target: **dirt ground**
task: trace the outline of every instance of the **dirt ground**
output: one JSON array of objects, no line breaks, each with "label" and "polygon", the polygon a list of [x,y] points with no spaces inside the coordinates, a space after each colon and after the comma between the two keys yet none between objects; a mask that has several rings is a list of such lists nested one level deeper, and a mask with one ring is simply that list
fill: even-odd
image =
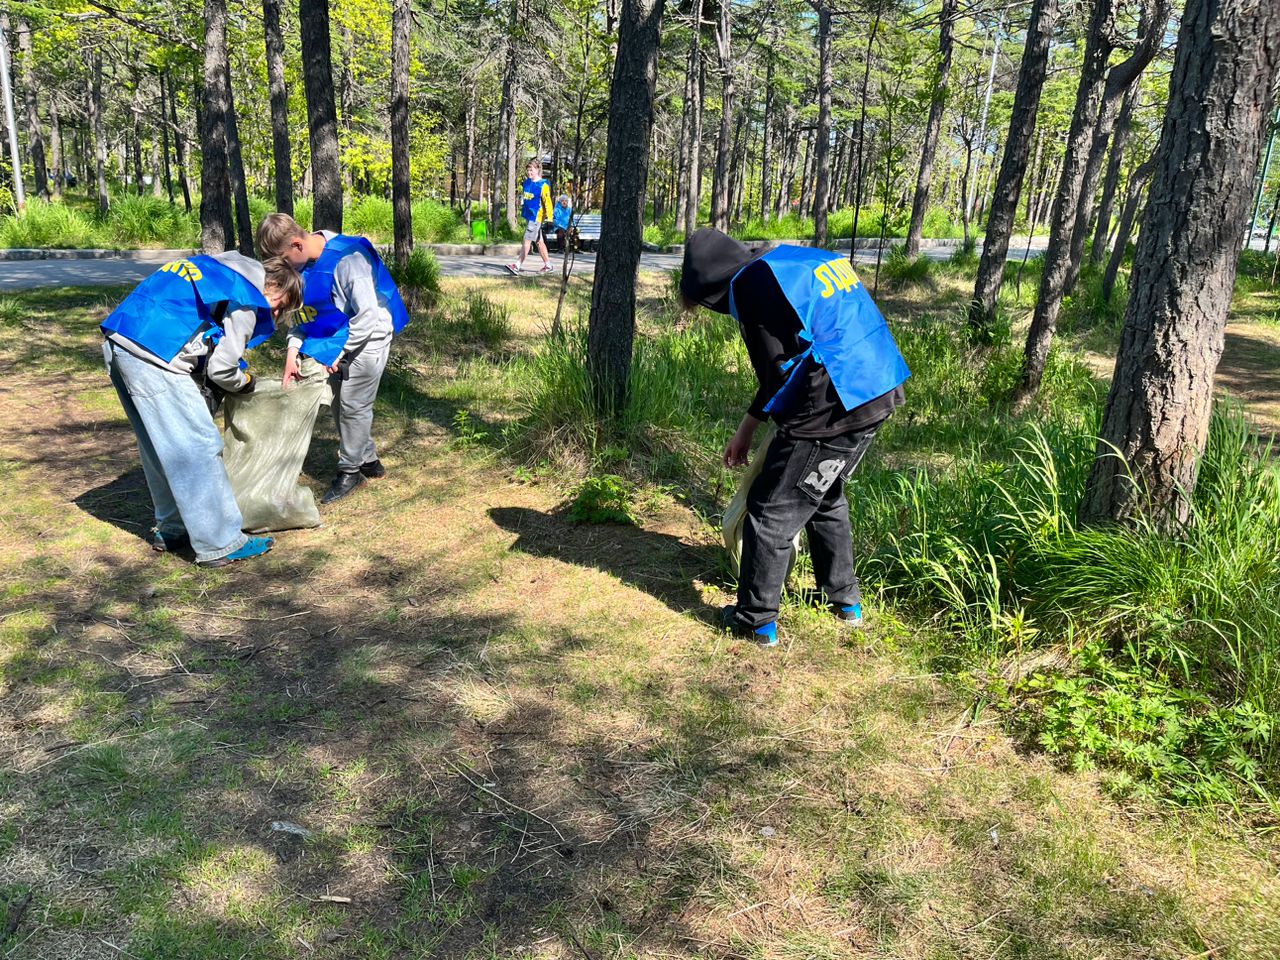
[{"label": "dirt ground", "polygon": [[[321,528],[282,534],[267,559],[212,572],[147,550],[148,503],[131,433],[95,354],[105,295],[81,291],[28,307],[21,325],[0,328],[0,490],[0,922],[0,956],[17,960],[94,958],[685,957],[1274,957],[1280,955],[1280,858],[1274,845],[1223,817],[1113,804],[1089,774],[1065,771],[1018,749],[989,716],[973,711],[917,652],[930,626],[875,615],[866,634],[845,634],[819,613],[797,606],[784,611],[784,647],[769,653],[727,638],[712,626],[728,582],[714,532],[674,499],[656,503],[638,527],[574,526],[555,478],[528,476],[455,432],[459,403],[444,382],[424,382],[411,410],[380,405],[377,430],[389,476],[325,511]],[[1280,335],[1253,327],[1232,330],[1226,370],[1263,416],[1272,416]],[[334,432],[322,426],[304,476],[319,491],[333,469]],[[544,301],[521,328],[528,336],[547,319]]]}]

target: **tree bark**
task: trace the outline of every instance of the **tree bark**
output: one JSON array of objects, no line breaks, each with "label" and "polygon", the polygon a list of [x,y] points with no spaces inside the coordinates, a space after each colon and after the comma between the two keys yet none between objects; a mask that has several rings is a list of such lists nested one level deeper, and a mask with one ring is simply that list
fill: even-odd
[{"label": "tree bark", "polygon": [[702,177],[703,102],[705,93],[705,64],[701,54],[700,35],[701,0],[694,0],[699,25],[691,42],[690,57],[690,66],[694,73],[694,105],[690,120],[690,154],[688,164],[688,176],[687,195],[685,199],[685,218],[683,226],[686,237],[696,231],[700,212]]},{"label": "tree bark", "polygon": [[288,93],[285,75],[285,49],[281,25],[281,0],[263,0],[264,33],[270,101],[275,200],[277,211],[291,215],[294,211],[292,168],[292,153],[289,124]]},{"label": "tree bark", "polygon": [[1240,233],[1248,217],[1254,177],[1271,110],[1275,78],[1280,67],[1280,5],[1256,0],[1188,0],[1182,21],[1161,140],[1155,152],[1154,186],[1144,214],[1120,348],[1104,417],[1096,459],[1079,512],[1083,523],[1126,522],[1146,514],[1168,528],[1187,522],[1213,404],[1213,381],[1221,352],[1237,267]]},{"label": "tree bark", "polygon": [[410,174],[409,83],[410,75],[410,37],[411,13],[410,0],[394,0],[392,15],[392,87],[391,110],[392,183],[394,231],[394,252],[396,263],[402,268],[407,265],[413,245]]},{"label": "tree bark", "polygon": [[516,0],[511,0],[509,6],[506,50],[494,161],[494,200],[490,214],[492,232],[497,233],[499,219],[498,197],[504,198],[505,214],[508,225],[513,232],[516,228],[516,212],[514,208],[514,161],[511,144],[513,139],[516,64],[515,33],[518,24],[518,6]]},{"label": "tree bark", "polygon": [[305,96],[307,104],[313,194],[313,228],[341,232],[343,217],[343,188],[331,57],[328,0],[299,0],[299,11]]},{"label": "tree bark", "polygon": [[[856,181],[853,220],[851,231],[850,262],[855,260],[857,246],[856,242],[859,231],[860,212],[863,199],[864,171],[864,149],[866,137],[866,127],[869,77],[874,46],[880,23],[882,2],[877,0],[875,15],[869,35],[865,53],[864,70],[861,95],[861,111],[858,129],[858,139]],[[828,74],[828,89],[830,86],[830,78]]]},{"label": "tree bark", "polygon": [[163,75],[162,82],[167,82],[169,91],[169,106],[171,123],[174,133],[174,148],[178,171],[179,183],[183,194],[185,211],[189,214],[192,210],[192,205],[190,185],[187,169],[184,144],[184,139],[177,112],[176,96],[171,77],[166,69]]},{"label": "tree bark", "polygon": [[1049,49],[1058,9],[1056,0],[1034,0],[1032,8],[1013,106],[1009,131],[995,190],[995,197],[988,213],[986,234],[973,298],[969,308],[968,323],[976,332],[987,333],[994,322],[996,302],[1002,281],[1028,156],[1035,130],[1038,107],[1047,69]]},{"label": "tree bark", "polygon": [[825,0],[817,0],[818,20],[817,29],[819,53],[818,100],[819,110],[814,157],[816,179],[813,196],[814,246],[824,249],[828,244],[828,209],[830,185],[830,142],[832,126],[832,36],[831,11]]},{"label": "tree bark", "polygon": [[227,148],[227,121],[228,105],[226,27],[227,18],[225,0],[204,0],[205,30],[201,121],[203,148],[201,168],[201,207],[202,247],[206,253],[217,253],[230,249],[234,244]]},{"label": "tree bark", "polygon": [[238,129],[238,121],[228,60],[226,67],[227,106],[226,127],[230,183],[235,203],[237,246],[238,251],[248,257],[254,257],[254,241],[252,219],[248,201],[247,188]]},{"label": "tree bark", "polygon": [[[464,153],[464,171],[465,189],[463,201],[463,220],[470,232],[472,217],[472,205],[475,194],[474,181],[476,174],[475,162],[476,144],[476,127],[479,92],[478,85],[471,83],[467,92],[464,125],[465,146]],[[578,175],[575,169],[574,176]]]},{"label": "tree bark", "polygon": [[772,188],[773,183],[774,121],[774,59],[772,47],[777,37],[771,37],[770,47],[766,52],[766,70],[764,112],[762,126],[760,188],[760,213],[762,221],[767,223],[770,218],[773,203]]},{"label": "tree bark", "polygon": [[15,29],[21,61],[21,79],[23,87],[28,137],[28,151],[32,162],[34,178],[34,188],[37,195],[48,199],[50,194],[42,128],[39,116],[31,26],[26,20],[18,20]]},{"label": "tree bark", "polygon": [[735,101],[735,79],[733,70],[731,37],[732,27],[732,5],[730,0],[720,0],[718,17],[715,32],[715,38],[722,89],[721,109],[714,169],[711,215],[711,225],[718,230],[727,231],[729,227],[730,191],[730,167],[732,163],[732,138]]},{"label": "tree bark", "polygon": [[923,231],[924,220],[928,209],[933,168],[947,97],[949,76],[953,52],[953,31],[957,12],[958,0],[943,0],[940,26],[938,75],[935,84],[923,141],[921,158],[908,233],[905,244],[905,254],[910,257],[918,257]]},{"label": "tree bark", "polygon": [[52,171],[51,176],[51,190],[54,198],[61,198],[64,180],[65,181],[62,133],[56,95],[50,97],[50,163]]},{"label": "tree bark", "polygon": [[[1115,0],[1095,0],[1071,125],[1068,136],[1061,175],[1051,214],[1050,235],[1040,282],[1037,301],[1025,347],[1022,381],[1013,396],[1016,405],[1025,405],[1039,389],[1065,294],[1071,282],[1076,228],[1085,191],[1096,188],[1103,153],[1122,95],[1157,51],[1169,0],[1160,0],[1156,17],[1143,19],[1148,25],[1136,51],[1123,63],[1107,71],[1107,62],[1114,48]],[[1100,139],[1104,149],[1095,152],[1092,145]],[[1081,230],[1079,241],[1081,257],[1085,234]]]},{"label": "tree bark", "polygon": [[170,154],[168,104],[167,86],[164,72],[157,76],[160,96],[160,108],[159,127],[161,134],[161,151],[164,180],[169,204],[174,205],[175,201]]},{"label": "tree bark", "polygon": [[102,74],[103,70],[102,55],[100,49],[95,49],[91,56],[91,79],[87,106],[89,124],[94,144],[94,170],[98,204],[100,212],[104,214],[108,211],[110,203],[105,176],[106,156],[107,149],[102,127]]},{"label": "tree bark", "polygon": [[609,419],[621,415],[627,399],[634,338],[636,277],[642,246],[644,199],[648,160],[647,146],[653,121],[660,29],[664,0],[623,0],[611,91],[607,136],[606,184],[599,255],[594,278],[588,337],[588,369],[598,410]]}]

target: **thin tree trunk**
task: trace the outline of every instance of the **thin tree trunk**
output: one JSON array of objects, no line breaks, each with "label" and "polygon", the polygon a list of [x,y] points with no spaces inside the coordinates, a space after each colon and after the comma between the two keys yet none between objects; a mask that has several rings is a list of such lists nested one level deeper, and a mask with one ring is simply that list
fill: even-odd
[{"label": "thin tree trunk", "polygon": [[392,14],[392,87],[391,110],[392,186],[394,230],[394,252],[396,263],[402,268],[407,265],[413,246],[412,215],[410,189],[410,139],[409,116],[410,44],[411,10],[410,0],[394,0]]},{"label": "thin tree trunk", "polygon": [[285,74],[285,48],[281,25],[281,0],[263,0],[264,29],[267,71],[269,84],[275,200],[278,211],[292,216],[294,208],[292,169],[292,151],[289,124],[288,93]]},{"label": "thin tree trunk", "polygon": [[1138,210],[1143,194],[1144,186],[1154,169],[1154,160],[1148,160],[1137,168],[1131,176],[1128,191],[1116,237],[1103,280],[1103,297],[1108,303],[1112,297],[1119,272],[1129,245]]},{"label": "thin tree trunk", "polygon": [[1141,84],[1135,83],[1126,91],[1117,119],[1106,172],[1103,184],[1103,190],[1097,214],[1089,263],[1096,268],[1102,264],[1106,253],[1106,242],[1114,215],[1114,205],[1123,164],[1124,153],[1132,128],[1132,118]]},{"label": "thin tree trunk", "polygon": [[499,196],[505,197],[505,214],[510,230],[515,230],[515,211],[511,209],[514,184],[507,181],[513,180],[510,131],[514,123],[514,91],[516,67],[515,34],[518,23],[518,6],[516,0],[511,0],[509,5],[505,63],[502,79],[501,99],[494,156],[493,189],[494,200],[490,213],[491,229],[496,237],[499,221]]},{"label": "thin tree trunk", "polygon": [[[142,163],[142,156],[141,129],[139,113],[136,109],[131,109],[132,117],[132,144],[133,176],[136,194],[141,197],[144,192],[144,179]],[[134,86],[134,97],[138,95],[138,85]]]},{"label": "thin tree trunk", "polygon": [[174,134],[174,149],[178,168],[179,182],[183,194],[185,211],[189,214],[192,210],[190,183],[187,171],[184,142],[177,111],[176,96],[171,77],[166,69],[164,76],[167,80],[169,89],[169,102],[170,116]]},{"label": "thin tree trunk", "polygon": [[1214,401],[1212,385],[1221,352],[1237,267],[1240,231],[1248,217],[1254,176],[1269,118],[1280,59],[1280,4],[1243,0],[1188,0],[1182,21],[1161,140],[1156,151],[1153,195],[1144,215],[1124,327],[1098,445],[1098,455],[1079,511],[1082,523],[1127,522],[1145,514],[1170,527],[1187,522]]},{"label": "thin tree trunk", "polygon": [[61,198],[65,178],[62,133],[56,95],[50,97],[50,159],[52,172],[51,177],[52,194],[54,198]]},{"label": "thin tree trunk", "polygon": [[856,179],[853,220],[851,231],[850,262],[855,262],[861,209],[864,193],[864,150],[866,138],[866,125],[869,77],[874,46],[880,23],[882,1],[877,0],[875,15],[865,51],[864,70],[861,94],[861,112],[858,129],[858,141]]},{"label": "thin tree trunk", "polygon": [[[702,177],[703,104],[705,92],[705,63],[701,55],[700,28],[695,34],[690,53],[696,74],[696,92],[691,121],[688,193],[685,202],[685,215],[684,230],[686,238],[696,231],[700,212]],[[700,19],[702,7],[701,0],[693,0]]]},{"label": "thin tree trunk", "polygon": [[227,102],[226,127],[230,183],[234,198],[237,236],[237,250],[246,256],[252,257],[254,253],[254,240],[251,214],[248,202],[247,188],[238,129],[238,121],[228,60],[226,64],[226,80]]},{"label": "thin tree trunk", "polygon": [[818,98],[819,111],[814,156],[816,179],[813,197],[814,245],[819,248],[825,248],[828,244],[828,208],[831,166],[829,156],[832,125],[832,32],[831,11],[825,0],[817,0],[818,23],[817,27],[819,55]]},{"label": "thin tree trunk", "polygon": [[200,131],[203,148],[200,177],[202,246],[206,253],[218,253],[234,247],[234,231],[227,151],[227,115],[228,111],[226,27],[227,18],[225,0],[204,0],[205,20],[205,42],[202,86],[201,90]]},{"label": "thin tree trunk", "polygon": [[[990,108],[994,87],[994,80],[1000,48],[1000,41],[1003,28],[1003,13],[1000,13],[992,39],[992,51],[976,143],[984,156],[986,152],[986,141]],[[964,201],[967,214],[972,220],[975,202],[975,194],[967,194]],[[980,181],[980,177],[974,176],[974,187]],[[978,165],[980,174],[982,161],[980,157]],[[1035,8],[1033,5],[1032,16],[1034,22]]]},{"label": "thin tree trunk", "polygon": [[174,191],[170,158],[169,127],[167,86],[164,72],[158,75],[158,83],[160,95],[160,108],[159,127],[161,134],[161,152],[163,163],[163,172],[168,201],[171,206],[175,203]]},{"label": "thin tree trunk", "polygon": [[722,87],[721,111],[714,168],[711,216],[711,225],[718,230],[727,231],[729,226],[730,192],[730,167],[732,163],[732,138],[735,104],[735,80],[732,59],[731,33],[732,29],[732,4],[726,0],[721,0],[715,33],[716,46]]},{"label": "thin tree trunk", "polygon": [[341,232],[343,217],[343,187],[331,58],[328,0],[299,0],[299,10],[305,95],[307,103],[313,195],[313,230],[326,229]]},{"label": "thin tree trunk", "polygon": [[1047,68],[1049,50],[1057,14],[1057,0],[1034,0],[1032,8],[1004,154],[996,184],[994,201],[988,213],[986,232],[973,299],[969,308],[969,324],[974,330],[986,334],[994,322],[996,302],[1002,281],[1028,156],[1035,129],[1038,108]]},{"label": "thin tree trunk", "polygon": [[47,199],[50,194],[44,147],[43,132],[39,116],[31,27],[26,20],[18,20],[16,32],[21,61],[21,81],[23,86],[28,138],[28,150],[33,168],[35,193]]},{"label": "thin tree trunk", "polygon": [[947,97],[949,76],[953,51],[953,31],[957,12],[958,0],[943,0],[941,12],[938,73],[931,102],[930,111],[926,127],[909,228],[905,244],[905,254],[910,257],[918,257],[923,233],[924,219],[928,209],[933,168]]},{"label": "thin tree trunk", "polygon": [[6,133],[5,141],[8,149],[14,187],[13,198],[18,213],[25,211],[25,195],[22,166],[11,83],[10,61],[10,51],[8,37],[10,25],[7,11],[0,10],[0,103],[4,113]]},{"label": "thin tree trunk", "polygon": [[635,327],[635,285],[642,244],[645,183],[647,176],[649,132],[652,127],[661,19],[665,0],[623,0],[611,91],[607,137],[606,185],[602,218],[602,233],[594,278],[589,323],[587,364],[598,409],[605,417],[614,418],[624,411],[628,391]]},{"label": "thin tree trunk", "polygon": [[[1108,137],[1121,96],[1157,51],[1169,0],[1159,0],[1160,8],[1152,19],[1144,18],[1148,26],[1137,50],[1126,61],[1107,72],[1107,62],[1114,47],[1115,11],[1114,0],[1097,0],[1091,20],[1073,118],[1066,145],[1061,176],[1053,208],[1049,238],[1036,305],[1026,343],[1022,380],[1013,397],[1016,405],[1025,405],[1039,390],[1062,302],[1071,281],[1076,228],[1084,190],[1096,187],[1103,151],[1094,151],[1093,144]],[[1078,237],[1082,253],[1084,232]]]},{"label": "thin tree trunk", "polygon": [[762,221],[769,222],[773,201],[772,192],[773,162],[772,158],[774,114],[774,61],[772,43],[766,54],[765,104],[762,128],[760,187],[760,212]]},{"label": "thin tree trunk", "polygon": [[105,214],[109,210],[110,200],[106,183],[105,172],[107,147],[102,128],[102,55],[100,49],[95,49],[91,56],[91,78],[88,101],[88,118],[94,145],[94,171],[98,205],[101,213]]},{"label": "thin tree trunk", "polygon": [[463,218],[469,233],[471,228],[473,195],[474,195],[476,131],[476,124],[479,94],[478,85],[471,83],[468,90],[464,123],[465,148],[464,153],[464,171],[465,189],[463,203]]}]

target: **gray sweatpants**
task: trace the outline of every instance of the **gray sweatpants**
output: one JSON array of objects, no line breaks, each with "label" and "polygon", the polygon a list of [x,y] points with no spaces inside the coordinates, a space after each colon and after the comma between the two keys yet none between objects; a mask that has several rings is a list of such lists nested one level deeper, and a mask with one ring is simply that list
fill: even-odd
[{"label": "gray sweatpants", "polygon": [[338,373],[331,376],[334,393],[333,411],[340,441],[339,448],[338,471],[351,473],[358,471],[362,465],[378,459],[376,448],[372,435],[374,406],[381,378],[387,363],[391,341],[389,337],[383,340],[366,344],[354,356],[350,364],[348,380],[343,381]]}]

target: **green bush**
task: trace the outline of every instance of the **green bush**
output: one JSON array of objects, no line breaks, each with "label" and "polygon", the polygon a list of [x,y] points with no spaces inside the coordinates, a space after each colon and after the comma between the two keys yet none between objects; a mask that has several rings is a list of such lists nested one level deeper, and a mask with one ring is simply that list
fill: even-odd
[{"label": "green bush", "polygon": [[892,247],[888,256],[881,266],[881,275],[892,284],[900,288],[918,285],[932,285],[934,264],[927,256],[909,257],[905,252],[905,248],[899,244]]},{"label": "green bush", "polygon": [[632,505],[635,493],[632,485],[619,476],[607,474],[585,478],[574,490],[567,515],[574,523],[600,523],[633,524],[635,520]]},{"label": "green bush", "polygon": [[514,332],[507,305],[490,300],[483,292],[470,289],[463,298],[450,304],[443,325],[453,340],[483,346],[493,350],[499,349],[510,340]]},{"label": "green bush", "polygon": [[368,196],[356,198],[344,211],[344,232],[356,235],[367,236],[381,242],[391,242],[394,237],[393,207],[391,201],[380,197]]},{"label": "green bush", "polygon": [[[466,226],[463,222],[461,208],[456,209],[433,200],[420,200],[413,205],[413,226],[415,238],[424,243],[453,243],[468,242],[470,238]],[[473,218],[477,216],[476,209],[473,205]]]},{"label": "green bush", "polygon": [[389,260],[389,269],[395,282],[402,292],[413,291],[434,296],[440,294],[440,270],[438,261],[432,251],[424,247],[418,246],[413,249],[404,268],[399,268],[393,260]]},{"label": "green bush", "polygon": [[7,248],[92,248],[105,244],[98,225],[89,217],[70,206],[32,199],[22,214],[5,216],[0,221],[0,246]]},{"label": "green bush", "polygon": [[313,209],[314,205],[311,198],[300,198],[295,200],[294,209],[294,219],[301,227],[307,230],[313,230]]},{"label": "green bush", "polygon": [[200,231],[197,216],[186,214],[181,207],[169,204],[166,199],[152,195],[125,195],[113,200],[106,217],[105,229],[115,243],[124,247],[138,247],[155,246],[184,248],[198,246]]}]

